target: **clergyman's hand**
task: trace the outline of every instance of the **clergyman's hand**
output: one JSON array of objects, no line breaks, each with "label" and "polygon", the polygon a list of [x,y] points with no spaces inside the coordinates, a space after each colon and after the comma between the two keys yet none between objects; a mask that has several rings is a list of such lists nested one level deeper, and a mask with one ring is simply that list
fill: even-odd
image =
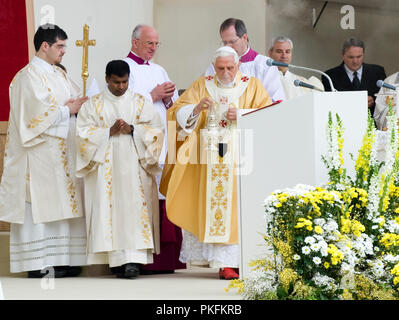
[{"label": "clergyman's hand", "polygon": [[151,92],[151,96],[154,103],[155,102],[165,99],[171,98],[173,95],[176,88],[175,84],[171,82],[168,81],[156,86]]},{"label": "clergyman's hand", "polygon": [[121,130],[121,121],[124,121],[121,119],[117,119],[114,124],[110,129],[110,137],[115,135],[120,134]]},{"label": "clergyman's hand", "polygon": [[201,100],[195,107],[193,111],[193,114],[196,115],[202,111],[202,110],[206,110],[213,105],[213,100],[211,98],[207,97],[206,97],[202,99]]},{"label": "clergyman's hand", "polygon": [[66,102],[66,106],[69,108],[71,116],[72,115],[78,113],[83,103],[84,103],[89,99],[86,95],[85,97],[83,97],[75,99],[70,99]]},{"label": "clergyman's hand", "polygon": [[122,119],[120,119],[121,126],[120,133],[123,134],[131,134],[132,129],[131,128],[129,124],[127,123]]},{"label": "clergyman's hand", "polygon": [[227,119],[230,120],[235,121],[237,118],[237,108],[228,108],[226,116]]},{"label": "clergyman's hand", "polygon": [[371,108],[374,104],[374,100],[372,96],[368,96],[368,107]]}]

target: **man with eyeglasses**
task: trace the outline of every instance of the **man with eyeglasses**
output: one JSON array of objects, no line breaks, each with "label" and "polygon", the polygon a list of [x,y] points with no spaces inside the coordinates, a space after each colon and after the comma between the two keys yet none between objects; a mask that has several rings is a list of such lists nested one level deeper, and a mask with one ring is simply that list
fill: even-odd
[{"label": "man with eyeglasses", "polygon": [[[128,56],[124,59],[129,65],[130,69],[129,84],[129,88],[135,92],[139,93],[152,102],[159,114],[165,128],[167,127],[166,116],[167,109],[171,107],[178,97],[178,93],[174,83],[170,81],[169,77],[165,69],[161,66],[151,61],[160,45],[158,32],[153,27],[145,25],[137,25],[132,32],[131,44],[131,51]],[[159,204],[159,216],[153,216],[154,232],[156,251],[161,254],[154,254],[154,264],[141,265],[141,274],[166,273],[172,273],[177,269],[182,269],[187,266],[179,261],[179,257],[182,240],[182,234],[181,229],[170,222],[166,215],[165,198],[162,194],[158,192]],[[165,131],[165,138],[159,160],[159,166],[163,168],[167,152],[168,140]],[[157,184],[159,186],[161,176],[159,174],[156,178]]]},{"label": "man with eyeglasses", "polygon": [[[220,36],[222,40],[221,45],[230,46],[235,50],[240,58],[240,63],[239,70],[243,73],[258,78],[262,83],[264,87],[274,102],[280,100],[285,100],[284,90],[281,83],[279,73],[277,67],[274,66],[270,67],[266,65],[266,62],[269,57],[260,54],[254,50],[249,45],[249,40],[246,27],[242,20],[233,18],[228,18],[220,25]],[[215,70],[212,64],[208,68],[205,73],[206,76],[215,74]]]},{"label": "man with eyeglasses", "polygon": [[86,233],[82,201],[82,182],[75,177],[76,150],[75,137],[75,116],[88,97],[80,97],[79,88],[61,68],[57,67],[65,53],[67,34],[56,25],[47,24],[39,27],[34,37],[34,42],[36,53],[31,62],[18,72],[10,84],[10,111],[4,160],[4,170],[0,187],[0,221],[11,222],[10,243],[10,271],[14,273],[27,271],[29,278],[77,276],[81,270],[80,266],[86,265]]}]

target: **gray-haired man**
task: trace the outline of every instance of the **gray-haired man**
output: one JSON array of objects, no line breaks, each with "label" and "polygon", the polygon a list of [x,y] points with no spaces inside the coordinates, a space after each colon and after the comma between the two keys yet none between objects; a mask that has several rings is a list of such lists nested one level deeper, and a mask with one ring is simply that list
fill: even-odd
[{"label": "gray-haired man", "polygon": [[[313,85],[318,88],[324,89],[323,85],[319,79],[313,76],[308,79],[301,76],[295,74],[290,71],[285,67],[278,67],[282,84],[284,89],[287,100],[304,94],[310,92],[310,89],[295,86],[294,81],[298,79],[299,80],[309,84]],[[290,64],[292,59],[293,45],[292,40],[287,37],[279,36],[273,39],[272,44],[269,50],[269,55],[272,59],[276,61],[285,63]]]},{"label": "gray-haired man", "polygon": [[[382,66],[371,64],[367,64],[363,62],[364,58],[365,45],[361,40],[352,37],[344,41],[342,49],[342,56],[343,62],[337,67],[327,70],[326,72],[331,78],[335,89],[339,91],[355,91],[368,90],[368,106],[372,115],[374,114],[375,100],[375,95],[379,90],[376,84],[377,80],[382,80],[386,78],[385,70]],[[330,85],[325,77],[321,77],[326,91],[331,91]]]},{"label": "gray-haired man", "polygon": [[[166,112],[178,98],[178,93],[174,83],[170,81],[169,77],[165,69],[161,66],[150,61],[153,57],[160,44],[158,32],[153,27],[145,25],[137,25],[132,32],[131,45],[131,51],[128,56],[124,59],[129,65],[130,69],[129,86],[130,89],[143,95],[146,99],[150,100],[158,111],[165,128],[167,127],[166,120]],[[155,228],[157,237],[156,243],[160,243],[160,255],[154,255],[154,263],[142,266],[141,272],[146,274],[159,273],[172,273],[176,269],[181,269],[186,267],[178,260],[181,246],[182,236],[181,230],[170,222],[167,218],[165,208],[165,198],[162,194],[158,193],[159,201],[159,216],[153,216],[154,226],[160,226]],[[167,152],[168,140],[166,135],[159,160],[159,164],[162,169],[164,164]],[[160,181],[160,176],[156,176],[158,186]]]}]

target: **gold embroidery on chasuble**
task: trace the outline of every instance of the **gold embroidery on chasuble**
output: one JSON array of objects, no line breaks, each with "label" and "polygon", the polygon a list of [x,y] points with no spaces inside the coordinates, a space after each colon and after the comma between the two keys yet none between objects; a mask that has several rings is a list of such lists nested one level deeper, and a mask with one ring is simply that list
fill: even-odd
[{"label": "gold embroidery on chasuble", "polygon": [[109,217],[110,235],[109,235],[111,240],[113,240],[113,234],[112,230],[113,216],[112,195],[112,166],[111,168],[109,157],[110,157],[110,153],[107,149],[107,151],[105,155],[105,181],[106,191],[109,209]]},{"label": "gold embroidery on chasuble", "polygon": [[[27,128],[34,128],[38,126],[45,118],[49,116],[49,112],[52,112],[56,110],[57,109],[56,105],[56,101],[53,95],[51,93],[49,96],[50,104],[50,106],[47,111],[40,115],[35,118],[31,119],[27,125]],[[47,87],[47,91],[50,92],[51,92],[51,88],[48,86],[48,82],[47,78],[43,75],[42,76],[43,85]]]},{"label": "gold embroidery on chasuble", "polygon": [[67,152],[65,139],[57,137],[59,149],[61,153],[61,161],[63,165],[68,184],[67,191],[68,194],[70,199],[69,198],[69,203],[72,209],[73,214],[78,214],[78,209],[75,190],[75,186],[71,177],[70,170],[68,165],[67,156]]},{"label": "gold embroidery on chasuble", "polygon": [[[215,77],[206,77],[205,82],[206,88],[209,94],[215,103],[215,107],[208,114],[208,121],[210,117],[214,123],[208,125],[209,130],[205,133],[208,147],[206,151],[207,157],[207,176],[206,199],[206,219],[204,241],[206,243],[227,243],[230,237],[232,213],[233,205],[232,201],[233,197],[235,152],[235,146],[234,131],[236,127],[235,121],[227,120],[227,110],[232,107],[236,109],[240,97],[244,92],[248,84],[248,77],[241,77],[233,88],[221,88],[217,86],[217,81]],[[226,152],[220,153],[220,149]]]},{"label": "gold embroidery on chasuble", "polygon": [[[152,235],[151,222],[148,209],[148,205],[145,198],[144,189],[141,177],[138,170],[138,177],[137,181],[139,182],[139,191],[140,189],[139,197],[139,201],[141,214],[140,215],[140,233],[142,237],[141,239],[138,239],[139,247],[147,248],[151,248],[153,245],[153,239]],[[137,107],[134,125],[143,125],[144,128],[149,130],[153,128],[146,124],[140,124],[139,121],[141,113],[142,113],[145,102],[144,96],[138,95],[137,103]]]}]

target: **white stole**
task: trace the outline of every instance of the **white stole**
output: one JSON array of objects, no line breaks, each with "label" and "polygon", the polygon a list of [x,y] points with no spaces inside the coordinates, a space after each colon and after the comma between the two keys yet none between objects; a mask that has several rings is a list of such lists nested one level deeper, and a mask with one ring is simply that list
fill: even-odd
[{"label": "white stole", "polygon": [[[217,86],[217,79],[213,76],[206,77],[205,84],[207,90],[209,94],[214,101],[217,126],[217,136],[212,137],[208,136],[207,163],[207,179],[206,202],[206,219],[204,243],[227,243],[230,237],[234,178],[235,141],[233,132],[236,127],[236,121],[227,120],[226,115],[227,111],[229,107],[238,108],[240,96],[244,93],[248,85],[249,77],[238,73],[240,79],[233,88],[223,88]],[[219,157],[219,142],[227,143],[227,151],[223,157]]]}]

